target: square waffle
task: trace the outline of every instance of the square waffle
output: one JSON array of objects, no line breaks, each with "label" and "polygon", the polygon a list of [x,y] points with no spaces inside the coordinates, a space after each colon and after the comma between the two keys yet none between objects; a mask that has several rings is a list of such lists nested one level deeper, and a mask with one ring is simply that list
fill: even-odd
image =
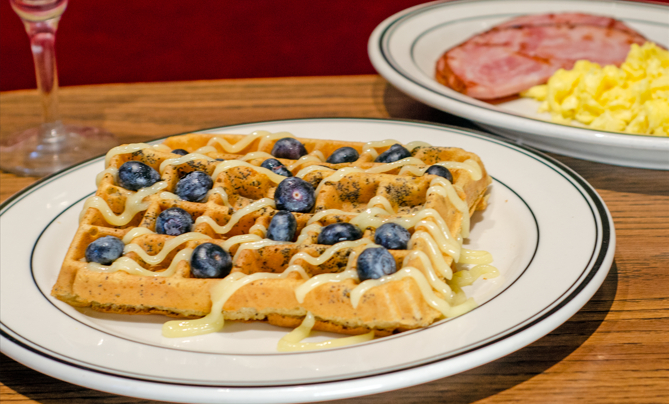
[{"label": "square waffle", "polygon": [[[275,141],[293,135],[258,131],[250,135],[190,134],[168,138],[160,145],[135,144],[120,146],[107,153],[106,169],[97,176],[97,193],[86,201],[76,232],[51,295],[76,307],[87,307],[104,312],[134,314],[157,314],[194,319],[209,314],[216,305],[213,289],[224,281],[192,277],[189,259],[192,249],[203,243],[215,243],[230,253],[234,263],[225,285],[235,284],[221,304],[225,320],[264,321],[283,327],[297,327],[309,312],[315,319],[314,329],[349,334],[373,332],[379,336],[427,326],[440,319],[460,314],[475,306],[460,290],[467,271],[457,271],[455,261],[463,262],[462,238],[468,236],[469,216],[486,206],[486,192],[491,180],[478,156],[458,148],[434,147],[418,141],[405,145],[413,157],[392,163],[375,163],[375,158],[397,141],[361,143],[298,138],[309,153],[298,160],[279,159],[292,173],[310,183],[316,191],[314,208],[309,213],[294,213],[297,223],[296,237],[291,242],[277,242],[264,237],[277,208],[273,202],[277,184],[285,178],[258,166],[270,156]],[[408,250],[390,250],[398,269],[396,274],[361,282],[356,275],[356,257],[374,244],[376,228],[387,222],[399,223],[412,234]],[[160,182],[134,192],[119,186],[118,169],[130,159],[145,163],[160,173]],[[92,241],[111,234],[125,242],[124,255],[109,266],[86,263],[85,250]],[[195,170],[209,174],[215,183],[204,202],[183,201],[174,193],[180,178]],[[159,213],[174,206],[186,210],[195,221],[191,232],[176,236],[155,233]],[[342,222],[353,223],[363,231],[362,239],[329,245],[317,244],[318,234],[325,225]],[[324,162],[327,157],[344,145],[355,148],[360,155],[356,162],[335,164]],[[438,163],[450,168],[453,182],[423,172],[430,166]],[[170,152],[182,148],[190,154],[182,156]]]}]

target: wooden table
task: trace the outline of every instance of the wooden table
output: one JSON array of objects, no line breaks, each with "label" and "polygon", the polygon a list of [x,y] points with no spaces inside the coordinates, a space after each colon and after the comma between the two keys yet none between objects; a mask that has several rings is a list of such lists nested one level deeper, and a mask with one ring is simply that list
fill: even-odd
[{"label": "wooden table", "polygon": [[[347,400],[346,403],[372,403],[569,402],[607,403],[612,402],[647,403],[669,402],[669,172],[617,167],[553,155],[579,173],[596,188],[607,204],[614,218],[617,237],[617,247],[614,264],[602,287],[586,305],[566,323],[533,344],[504,358],[461,374],[422,385],[383,394]],[[123,143],[144,141],[167,135],[209,127],[263,120],[314,117],[364,117],[416,119],[472,127],[470,122],[425,106],[403,95],[378,76],[348,76],[340,77],[265,79],[109,85],[63,88],[61,92],[62,114],[65,120],[101,126],[117,134]],[[78,387],[38,373],[1,355],[0,398],[3,402],[30,403],[145,403],[149,401],[122,397]],[[38,100],[35,91],[19,91],[0,94],[1,135],[40,123]],[[7,173],[0,173],[0,193],[2,200],[34,182],[35,178],[19,178]]]}]

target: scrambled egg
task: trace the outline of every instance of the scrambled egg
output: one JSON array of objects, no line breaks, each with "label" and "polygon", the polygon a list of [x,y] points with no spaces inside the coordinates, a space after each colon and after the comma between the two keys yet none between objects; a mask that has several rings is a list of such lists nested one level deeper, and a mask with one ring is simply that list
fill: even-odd
[{"label": "scrambled egg", "polygon": [[612,65],[602,66],[583,59],[577,62],[572,70],[560,69],[551,77],[546,85],[534,86],[520,95],[542,101],[539,112],[550,112],[554,122],[569,124],[575,119],[593,129],[659,136],[669,136],[669,52],[648,41],[641,47],[633,43],[625,61],[620,68]]}]

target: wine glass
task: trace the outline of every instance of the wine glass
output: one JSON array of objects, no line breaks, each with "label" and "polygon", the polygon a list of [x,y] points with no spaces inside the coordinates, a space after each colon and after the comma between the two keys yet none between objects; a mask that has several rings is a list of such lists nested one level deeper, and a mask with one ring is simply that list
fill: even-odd
[{"label": "wine glass", "polygon": [[12,7],[22,20],[29,37],[35,66],[37,85],[43,109],[43,125],[12,134],[0,143],[0,169],[22,176],[45,176],[105,152],[119,143],[114,135],[100,128],[63,124],[60,119],[58,108],[58,82],[55,55],[55,35],[60,17],[67,6],[69,0],[9,0]]}]

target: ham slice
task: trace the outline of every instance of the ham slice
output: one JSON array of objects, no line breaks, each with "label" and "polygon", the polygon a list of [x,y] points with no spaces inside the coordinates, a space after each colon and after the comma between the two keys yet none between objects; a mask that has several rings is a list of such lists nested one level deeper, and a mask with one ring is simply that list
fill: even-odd
[{"label": "ham slice", "polygon": [[527,15],[514,18],[496,26],[497,28],[530,26],[567,24],[572,25],[590,25],[608,28],[614,28],[618,30],[627,32],[635,35],[639,35],[638,33],[620,21],[614,19],[609,17],[594,15],[579,13],[566,13],[535,15]]},{"label": "ham slice", "polygon": [[614,19],[575,13],[518,17],[470,39],[446,52],[437,62],[436,77],[438,81],[466,95],[483,100],[492,100],[512,96],[535,85],[544,83],[560,68],[571,69],[577,60],[585,59],[604,65],[612,64],[619,65],[624,61],[632,43],[642,44],[646,41],[644,37],[620,23],[626,29],[617,29]]}]

